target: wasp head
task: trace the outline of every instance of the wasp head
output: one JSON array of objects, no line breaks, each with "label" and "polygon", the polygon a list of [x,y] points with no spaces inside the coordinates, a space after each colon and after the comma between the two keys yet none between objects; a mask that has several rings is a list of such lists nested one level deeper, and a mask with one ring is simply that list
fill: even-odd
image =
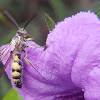
[{"label": "wasp head", "polygon": [[17,32],[18,35],[25,38],[28,36],[27,31],[23,28],[19,28],[19,30]]}]

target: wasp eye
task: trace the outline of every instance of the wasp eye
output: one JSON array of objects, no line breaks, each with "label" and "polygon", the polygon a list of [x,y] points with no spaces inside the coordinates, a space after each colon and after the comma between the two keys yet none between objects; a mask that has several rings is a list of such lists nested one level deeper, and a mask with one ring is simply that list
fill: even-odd
[{"label": "wasp eye", "polygon": [[21,36],[22,36],[22,33],[21,32],[17,32],[18,35]]}]

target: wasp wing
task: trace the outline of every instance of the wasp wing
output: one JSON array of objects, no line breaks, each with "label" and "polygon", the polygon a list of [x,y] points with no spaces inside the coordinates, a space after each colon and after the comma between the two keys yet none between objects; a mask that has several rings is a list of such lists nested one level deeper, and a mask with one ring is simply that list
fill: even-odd
[{"label": "wasp wing", "polygon": [[[0,50],[0,59],[2,62],[10,50],[11,46],[11,43],[7,44],[4,48]],[[0,73],[0,79],[1,77],[5,71],[6,68],[8,64],[12,57],[12,52],[10,52],[10,55],[6,62],[4,67],[3,68]]]},{"label": "wasp wing", "polygon": [[3,60],[10,50],[11,46],[11,43],[7,44],[4,48],[0,50],[0,60],[3,61]]},{"label": "wasp wing", "polygon": [[2,77],[3,73],[4,73],[6,68],[10,61],[12,57],[13,51],[12,52],[11,50],[10,55],[6,62],[4,67],[3,68],[0,73],[0,79]]}]

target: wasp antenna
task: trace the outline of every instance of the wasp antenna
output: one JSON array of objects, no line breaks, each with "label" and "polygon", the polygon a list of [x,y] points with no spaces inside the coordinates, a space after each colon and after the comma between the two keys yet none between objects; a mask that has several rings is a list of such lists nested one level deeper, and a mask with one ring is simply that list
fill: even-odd
[{"label": "wasp antenna", "polygon": [[6,16],[10,18],[15,25],[19,28],[20,28],[16,21],[14,19],[10,14],[9,12],[5,10],[4,13]]},{"label": "wasp antenna", "polygon": [[33,20],[34,16],[31,16],[33,17],[29,19],[29,20],[25,25],[23,29],[23,31],[32,20]]}]

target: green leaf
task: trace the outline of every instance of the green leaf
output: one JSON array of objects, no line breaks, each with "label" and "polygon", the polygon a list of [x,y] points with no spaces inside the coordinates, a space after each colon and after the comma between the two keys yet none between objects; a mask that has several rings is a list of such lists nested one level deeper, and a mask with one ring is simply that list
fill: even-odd
[{"label": "green leaf", "polygon": [[4,14],[0,12],[0,21],[5,24],[7,21],[4,15],[2,15]]},{"label": "green leaf", "polygon": [[100,19],[100,4],[99,2],[99,7],[95,10],[94,11],[98,16]]},{"label": "green leaf", "polygon": [[50,6],[54,9],[53,10],[57,16],[59,20],[59,21],[64,19],[64,18],[68,16],[67,13],[68,15],[68,7],[64,4],[63,0],[48,0],[48,2],[52,5]]},{"label": "green leaf", "polygon": [[16,89],[11,88],[10,90],[3,99],[4,100],[25,100],[19,96],[19,94]]},{"label": "green leaf", "polygon": [[53,20],[48,16],[49,15],[45,13],[44,16],[47,24],[50,31],[55,28],[55,24]]},{"label": "green leaf", "polygon": [[9,33],[3,36],[2,37],[0,40],[0,46],[1,46],[10,42],[14,36],[15,30],[11,30],[13,31],[7,32]]}]

